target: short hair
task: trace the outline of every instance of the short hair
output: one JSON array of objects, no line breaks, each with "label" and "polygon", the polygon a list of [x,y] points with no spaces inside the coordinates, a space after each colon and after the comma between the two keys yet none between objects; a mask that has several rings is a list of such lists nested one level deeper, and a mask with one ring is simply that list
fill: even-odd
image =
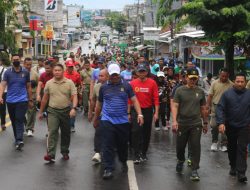
[{"label": "short hair", "polygon": [[53,65],[52,61],[48,60],[45,62],[45,65],[47,65],[51,67],[53,67]]},{"label": "short hair", "polygon": [[63,70],[64,70],[64,66],[62,64],[58,63],[59,64],[55,64],[54,67],[55,69],[55,67],[59,67]]},{"label": "short hair", "polygon": [[13,53],[12,58],[15,56],[21,57],[20,56],[19,54],[14,54]]},{"label": "short hair", "polygon": [[31,61],[33,60],[29,57],[26,57],[24,60],[24,62]]},{"label": "short hair", "polygon": [[229,73],[229,72],[228,68],[221,68],[219,72],[219,73],[224,72]]},{"label": "short hair", "polygon": [[43,62],[44,60],[44,58],[38,58],[38,62],[39,61]]},{"label": "short hair", "polygon": [[244,77],[244,78],[246,82],[246,74],[245,74],[241,72],[242,73],[238,73],[236,74],[234,79],[236,80],[237,77]]},{"label": "short hair", "polygon": [[84,62],[84,64],[90,64],[89,60],[85,59]]}]

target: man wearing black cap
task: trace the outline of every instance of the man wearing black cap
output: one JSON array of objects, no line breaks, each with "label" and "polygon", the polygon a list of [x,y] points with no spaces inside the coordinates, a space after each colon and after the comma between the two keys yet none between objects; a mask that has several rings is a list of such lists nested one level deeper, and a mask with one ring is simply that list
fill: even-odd
[{"label": "man wearing black cap", "polygon": [[[192,155],[191,162],[192,160],[192,173],[190,179],[194,181],[199,181],[200,179],[197,171],[199,167],[201,148],[200,142],[202,130],[205,134],[207,131],[207,118],[206,101],[204,91],[198,87],[196,84],[199,78],[198,70],[194,68],[189,68],[191,69],[187,69],[187,76],[186,74],[187,85],[179,87],[176,91],[173,102],[172,111],[172,116],[173,120],[172,124],[173,130],[177,133],[177,137],[176,148],[178,162],[176,168],[177,173],[182,173],[183,168],[183,164],[185,161],[185,148],[188,141],[190,142]],[[201,117],[204,119],[202,123]]]},{"label": "man wearing black cap", "polygon": [[142,127],[138,125],[137,120],[137,116],[135,111],[133,108],[129,109],[129,115],[131,111],[132,124],[133,128],[132,129],[132,139],[134,151],[134,164],[138,164],[142,161],[147,161],[147,156],[146,156],[150,141],[151,132],[152,124],[153,119],[155,123],[158,119],[159,111],[159,100],[158,87],[155,81],[147,77],[149,72],[147,68],[144,64],[139,64],[137,68],[137,74],[138,78],[134,80],[130,83],[135,93],[140,105],[144,119],[144,124]]}]

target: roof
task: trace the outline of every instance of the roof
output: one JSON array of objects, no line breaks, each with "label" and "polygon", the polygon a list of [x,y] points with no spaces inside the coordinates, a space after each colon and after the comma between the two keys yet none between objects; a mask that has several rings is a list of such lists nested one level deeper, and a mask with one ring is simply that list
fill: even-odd
[{"label": "roof", "polygon": [[153,27],[143,27],[143,31],[161,31],[161,28]]}]

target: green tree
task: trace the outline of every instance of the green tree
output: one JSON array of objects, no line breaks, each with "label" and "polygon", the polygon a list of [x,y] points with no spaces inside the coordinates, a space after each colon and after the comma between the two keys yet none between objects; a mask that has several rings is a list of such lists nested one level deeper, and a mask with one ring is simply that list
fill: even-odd
[{"label": "green tree", "polygon": [[250,23],[250,0],[189,0],[178,9],[172,10],[173,0],[159,0],[159,8],[157,18],[157,23],[163,25],[167,25],[173,21],[177,21],[177,29],[182,26],[188,23],[194,26],[198,26],[204,31],[207,38],[220,43],[225,51],[226,64],[232,77],[234,74],[234,49],[235,45],[244,44],[246,47],[246,39],[249,39]]},{"label": "green tree", "polygon": [[116,30],[120,33],[124,33],[126,30],[127,20],[126,16],[125,16],[119,12],[111,12],[106,15],[106,24],[112,28],[112,29]]},{"label": "green tree", "polygon": [[4,45],[5,52],[8,48],[11,52],[15,50],[15,46],[14,29],[17,28],[21,28],[20,24],[18,22],[17,14],[16,9],[19,5],[22,10],[23,16],[25,21],[28,22],[27,14],[29,10],[29,4],[28,0],[1,0],[0,3],[0,44]]}]

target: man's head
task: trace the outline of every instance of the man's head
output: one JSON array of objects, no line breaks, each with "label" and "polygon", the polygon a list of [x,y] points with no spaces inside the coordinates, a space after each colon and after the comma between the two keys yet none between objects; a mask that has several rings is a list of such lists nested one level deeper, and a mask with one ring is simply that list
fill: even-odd
[{"label": "man's head", "polygon": [[98,64],[98,66],[100,69],[104,69],[105,67],[105,58],[104,57],[100,57],[97,62]]},{"label": "man's head", "polygon": [[186,66],[187,66],[187,69],[194,68],[196,66],[190,61],[189,61]]},{"label": "man's head", "polygon": [[207,75],[207,79],[210,80],[211,80],[213,76],[212,73],[208,73]]},{"label": "man's head", "polygon": [[222,83],[224,83],[228,82],[229,76],[229,70],[226,68],[222,68],[220,71],[219,78]]},{"label": "man's head", "polygon": [[106,82],[107,81],[109,76],[108,73],[107,69],[102,69],[99,74],[99,79],[98,79],[101,84],[102,82],[102,84]]},{"label": "man's head", "polygon": [[90,68],[90,62],[86,59],[84,62],[84,68],[87,70],[91,69]]},{"label": "man's head", "polygon": [[40,67],[44,67],[44,59],[43,58],[39,58],[38,61],[38,66]]},{"label": "man's head", "polygon": [[53,63],[51,61],[47,61],[46,60],[45,64],[44,68],[45,66],[45,71],[47,74],[51,74],[52,72],[53,67]]},{"label": "man's head", "polygon": [[157,73],[157,77],[159,81],[163,81],[165,77],[165,76],[164,72],[160,71],[158,72]]},{"label": "man's head", "polygon": [[68,73],[72,73],[74,69],[74,65],[75,66],[73,62],[74,61],[68,60],[66,63],[67,71]]},{"label": "man's head", "polygon": [[234,87],[239,90],[241,90],[245,89],[247,81],[246,83],[246,75],[242,73],[237,74],[235,76]]},{"label": "man's head", "polygon": [[139,64],[137,67],[136,72],[137,76],[141,79],[142,79],[142,80],[146,78],[148,74],[148,70],[146,65],[144,64]]},{"label": "man's head", "polygon": [[56,64],[53,69],[53,74],[55,79],[59,80],[63,78],[64,76],[64,69],[63,65],[60,64]]},{"label": "man's head", "polygon": [[188,68],[190,69],[187,69],[186,79],[187,81],[187,85],[191,88],[195,87],[199,78],[199,73],[197,69],[193,68]]},{"label": "man's head", "polygon": [[186,69],[182,69],[179,75],[179,81],[183,83],[181,84],[187,84],[186,76],[187,74],[187,70]]},{"label": "man's head", "polygon": [[109,78],[110,82],[114,84],[119,82],[120,80],[120,74],[121,70],[118,64],[112,63],[114,64],[110,64],[108,67]]},{"label": "man's head", "polygon": [[164,66],[164,58],[160,58],[158,62],[159,66],[162,67]]},{"label": "man's head", "polygon": [[20,56],[18,54],[14,54],[13,56],[12,54],[12,62],[14,67],[19,67],[20,65]]},{"label": "man's head", "polygon": [[24,66],[30,73],[32,66],[32,59],[28,57],[24,59]]}]

